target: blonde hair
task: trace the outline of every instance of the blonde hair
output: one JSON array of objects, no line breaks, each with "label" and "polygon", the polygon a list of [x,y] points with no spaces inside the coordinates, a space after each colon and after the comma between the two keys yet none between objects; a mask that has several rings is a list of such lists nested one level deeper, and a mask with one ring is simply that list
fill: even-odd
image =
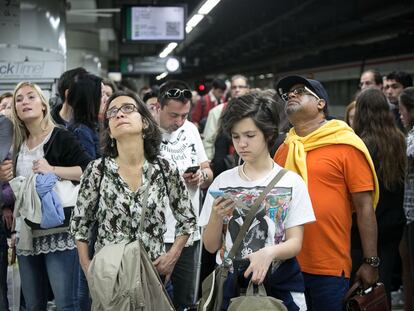
[{"label": "blonde hair", "polygon": [[15,156],[22,144],[29,136],[29,132],[24,122],[18,117],[16,107],[16,95],[18,91],[22,88],[27,86],[33,89],[37,94],[40,98],[42,104],[45,108],[44,112],[44,116],[40,123],[41,128],[45,131],[52,126],[54,127],[55,125],[51,116],[50,111],[50,107],[42,91],[39,86],[33,83],[29,82],[20,82],[16,87],[13,92],[13,97],[11,118],[14,128],[13,147]]}]

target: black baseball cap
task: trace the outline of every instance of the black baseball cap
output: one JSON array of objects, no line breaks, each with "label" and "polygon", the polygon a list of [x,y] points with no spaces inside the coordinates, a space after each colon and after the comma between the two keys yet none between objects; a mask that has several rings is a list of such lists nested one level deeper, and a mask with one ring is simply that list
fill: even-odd
[{"label": "black baseball cap", "polygon": [[284,77],[277,83],[276,90],[280,97],[283,94],[288,92],[291,88],[293,86],[297,84],[303,84],[316,94],[319,98],[324,99],[326,104],[325,107],[327,107],[329,100],[328,94],[323,86],[319,81],[311,79],[307,79],[302,76],[296,75],[293,75]]}]

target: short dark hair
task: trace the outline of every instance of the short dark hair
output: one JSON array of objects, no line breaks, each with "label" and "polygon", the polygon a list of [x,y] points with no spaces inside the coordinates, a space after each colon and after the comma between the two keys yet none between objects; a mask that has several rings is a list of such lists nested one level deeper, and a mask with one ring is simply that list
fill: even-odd
[{"label": "short dark hair", "polygon": [[[179,80],[169,80],[162,84],[159,89],[158,100],[162,108],[166,105],[167,105],[170,99],[165,97],[165,95],[168,90],[176,88],[181,90],[186,89],[191,90],[189,86],[186,82]],[[185,98],[182,94],[180,97],[175,100],[181,101],[185,105],[190,99]]]},{"label": "short dark hair", "polygon": [[65,71],[60,77],[58,83],[57,90],[60,98],[63,103],[66,99],[65,92],[68,88],[69,89],[70,84],[76,75],[80,74],[81,73],[87,73],[86,69],[82,67],[78,67],[73,69]]},{"label": "short dark hair", "polygon": [[279,115],[276,102],[272,97],[271,94],[261,91],[256,91],[249,94],[244,95],[237,98],[231,99],[224,111],[220,119],[221,132],[231,137],[231,131],[236,123],[245,118],[251,118],[255,124],[262,132],[266,140],[269,152],[272,148],[279,134]]},{"label": "short dark hair", "polygon": [[153,98],[157,98],[158,100],[158,93],[153,91],[152,91],[145,93],[145,95],[143,97],[143,102],[145,103],[149,100],[147,99]]},{"label": "short dark hair", "polygon": [[[135,93],[128,91],[117,91],[109,97],[104,113],[105,115],[111,103],[116,97],[125,96],[132,98],[136,103],[139,112],[142,118],[143,122],[147,124],[147,128],[143,129],[144,139],[144,154],[146,159],[153,164],[160,152],[161,136],[161,132],[156,122],[145,104]],[[105,118],[102,128],[101,135],[101,140],[102,152],[104,156],[114,157],[118,156],[118,151],[116,145],[111,147],[111,139],[109,129],[109,120]]]},{"label": "short dark hair", "polygon": [[221,79],[214,79],[212,82],[212,88],[215,89],[219,89],[223,91],[225,91],[227,87],[225,82]]},{"label": "short dark hair", "polygon": [[98,120],[98,116],[102,93],[102,89],[101,84],[102,80],[101,78],[90,73],[80,73],[74,77],[70,84],[67,99],[67,104],[73,108],[73,123],[78,124],[84,124],[92,128],[96,127]]},{"label": "short dark hair", "polygon": [[3,92],[0,96],[0,103],[3,99],[13,97],[13,93],[9,92],[5,92],[4,94]]},{"label": "short dark hair", "polygon": [[376,69],[366,69],[361,75],[361,76],[366,73],[368,73],[368,72],[373,74],[375,83],[376,85],[383,84],[383,81],[381,73]]},{"label": "short dark hair", "polygon": [[413,86],[413,82],[412,78],[408,73],[401,71],[393,71],[386,76],[386,80],[394,80],[402,85],[404,88],[408,87]]}]

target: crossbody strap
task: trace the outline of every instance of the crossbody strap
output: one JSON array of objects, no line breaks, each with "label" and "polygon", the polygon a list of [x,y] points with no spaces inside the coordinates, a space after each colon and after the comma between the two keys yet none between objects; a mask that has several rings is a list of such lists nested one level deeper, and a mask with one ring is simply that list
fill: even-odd
[{"label": "crossbody strap", "polygon": [[276,184],[280,181],[287,171],[286,169],[282,168],[279,172],[271,181],[255,201],[246,217],[233,245],[226,260],[226,261],[230,261],[234,259],[235,255],[251,224],[262,202],[271,189],[273,189]]}]

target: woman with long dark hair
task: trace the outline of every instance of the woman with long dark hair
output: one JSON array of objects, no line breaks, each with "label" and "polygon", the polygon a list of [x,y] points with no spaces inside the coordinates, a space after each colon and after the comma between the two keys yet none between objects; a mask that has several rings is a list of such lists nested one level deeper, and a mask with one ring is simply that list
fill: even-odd
[{"label": "woman with long dark hair", "polygon": [[407,174],[405,180],[404,209],[407,222],[404,231],[403,239],[400,244],[400,252],[402,263],[402,278],[404,290],[404,310],[412,310],[413,299],[414,267],[414,184],[414,87],[406,87],[399,96],[399,109],[401,120],[408,132],[407,137],[407,150],[406,154],[408,158]]},{"label": "woman with long dark hair", "polygon": [[[403,210],[404,178],[406,166],[405,150],[406,146],[404,135],[397,126],[391,112],[386,97],[379,89],[370,88],[361,92],[356,100],[356,108],[353,126],[356,133],[364,142],[369,150],[374,163],[380,186],[380,198],[376,210],[376,215],[378,227],[378,250],[381,261],[379,268],[380,281],[384,283],[389,300],[390,298],[391,284],[393,268],[397,258],[398,248],[403,233],[404,215]],[[353,229],[353,249],[361,249],[359,238]],[[358,256],[353,256],[353,266],[359,267],[360,262]]]},{"label": "woman with long dark hair", "polygon": [[100,153],[98,131],[98,114],[102,96],[102,79],[90,73],[81,73],[74,78],[69,87],[67,97],[67,101],[73,112],[73,117],[69,124],[68,129],[73,132],[89,156],[93,159],[100,157]]}]

